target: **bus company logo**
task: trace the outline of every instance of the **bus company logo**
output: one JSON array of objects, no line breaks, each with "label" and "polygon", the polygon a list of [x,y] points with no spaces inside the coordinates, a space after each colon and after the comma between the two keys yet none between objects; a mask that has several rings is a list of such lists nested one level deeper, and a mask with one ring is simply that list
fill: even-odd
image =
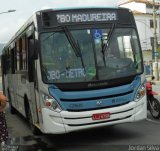
[{"label": "bus company logo", "polygon": [[107,82],[103,82],[101,83],[90,83],[89,82],[88,87],[96,87],[103,86],[107,86],[109,84]]},{"label": "bus company logo", "polygon": [[83,104],[70,104],[69,107],[72,108],[82,108],[83,106]]},{"label": "bus company logo", "polygon": [[102,104],[102,100],[98,100],[96,103],[97,106],[101,106]]}]

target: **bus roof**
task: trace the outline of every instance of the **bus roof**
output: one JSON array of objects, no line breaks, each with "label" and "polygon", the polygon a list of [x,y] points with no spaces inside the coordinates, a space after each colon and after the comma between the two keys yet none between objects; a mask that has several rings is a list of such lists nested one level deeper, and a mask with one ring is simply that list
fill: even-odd
[{"label": "bus roof", "polygon": [[82,7],[84,6],[80,6],[78,7],[63,7],[59,8],[61,7],[57,8],[52,8],[41,10],[40,11],[52,10],[56,11],[65,10],[70,10],[83,9],[101,9],[99,8],[108,9],[115,9],[122,8],[117,6],[115,7],[111,6],[105,7],[107,6],[88,6]]},{"label": "bus roof", "polygon": [[39,14],[45,12],[43,13],[48,12],[55,12],[68,11],[66,12],[72,11],[70,12],[74,11],[72,12],[76,11],[75,12],[78,10],[96,10],[96,9],[100,11],[101,9],[103,10],[107,9],[105,10],[109,9],[107,10],[130,10],[127,8],[117,7],[113,7],[99,6],[97,7],[93,6],[90,6],[86,7],[69,7],[49,9],[40,10],[34,13],[25,23],[15,34],[5,46],[4,48],[5,50],[5,47],[11,44],[14,40],[15,39],[26,30],[26,28],[32,24],[34,22],[36,22],[36,16]]},{"label": "bus roof", "polygon": [[51,8],[40,10],[34,13],[42,12],[51,11],[64,11],[71,10],[75,10],[80,9],[78,10],[85,9],[124,9],[122,10],[126,9],[124,10],[130,10],[127,8],[116,6],[115,7],[111,6],[105,7],[107,6],[86,6],[84,7],[67,7],[55,8]]}]

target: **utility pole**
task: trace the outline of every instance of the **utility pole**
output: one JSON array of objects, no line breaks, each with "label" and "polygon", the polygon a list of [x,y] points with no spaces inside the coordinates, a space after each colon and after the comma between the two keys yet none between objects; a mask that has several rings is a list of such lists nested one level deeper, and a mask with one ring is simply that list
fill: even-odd
[{"label": "utility pole", "polygon": [[155,70],[155,79],[158,80],[159,80],[159,76],[158,65],[158,57],[157,46],[157,42],[156,27],[156,13],[155,4],[155,0],[153,0],[153,19],[154,33],[154,51],[155,63],[155,67],[154,65],[155,69],[154,72]]}]

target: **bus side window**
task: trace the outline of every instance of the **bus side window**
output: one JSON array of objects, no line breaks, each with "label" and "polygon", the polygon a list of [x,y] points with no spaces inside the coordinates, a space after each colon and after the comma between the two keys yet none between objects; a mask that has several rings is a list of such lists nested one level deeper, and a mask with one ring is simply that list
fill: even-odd
[{"label": "bus side window", "polygon": [[14,47],[11,51],[11,70],[13,75],[15,72],[15,57],[14,56],[15,52],[15,48]]},{"label": "bus side window", "polygon": [[26,36],[23,36],[22,39],[22,68],[23,70],[27,70],[27,54],[26,41]]},{"label": "bus side window", "polygon": [[4,53],[1,57],[1,63],[2,67],[1,65],[2,76],[4,74],[5,76],[6,72],[6,55]]},{"label": "bus side window", "polygon": [[6,59],[5,57],[6,61],[5,59],[6,63],[6,73],[11,73],[11,49],[9,48],[8,47],[6,53],[7,51],[6,55]]},{"label": "bus side window", "polygon": [[16,70],[19,71],[20,69],[20,59],[21,61],[20,56],[20,41],[19,38],[16,42]]}]

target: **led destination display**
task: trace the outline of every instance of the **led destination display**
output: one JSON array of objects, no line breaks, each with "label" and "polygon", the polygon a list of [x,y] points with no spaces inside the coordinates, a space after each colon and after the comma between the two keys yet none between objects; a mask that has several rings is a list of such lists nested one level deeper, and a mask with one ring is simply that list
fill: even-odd
[{"label": "led destination display", "polygon": [[117,13],[115,12],[102,12],[100,13],[64,13],[58,14],[56,15],[57,19],[57,22],[60,23],[71,23],[86,22],[99,22],[112,21],[116,21],[117,19]]}]

